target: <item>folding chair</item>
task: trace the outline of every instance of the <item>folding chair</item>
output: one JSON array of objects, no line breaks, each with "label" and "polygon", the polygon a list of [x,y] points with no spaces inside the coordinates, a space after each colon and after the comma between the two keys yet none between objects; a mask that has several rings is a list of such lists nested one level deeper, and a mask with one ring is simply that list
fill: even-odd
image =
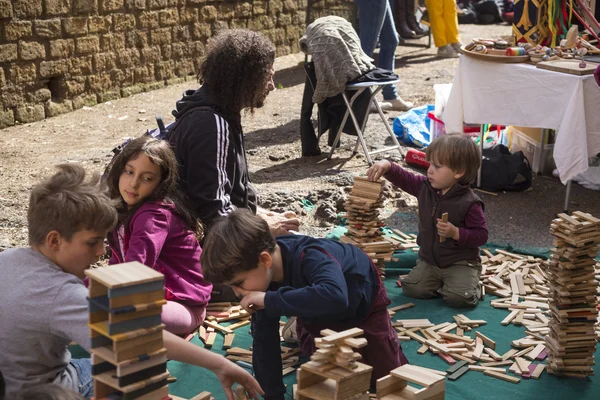
[{"label": "folding chair", "polygon": [[[345,90],[341,93],[346,105],[345,115],[339,128],[327,159],[330,160],[340,139],[343,128],[349,115],[352,120],[358,136],[352,155],[357,155],[359,143],[361,145],[369,166],[373,164],[371,155],[397,149],[403,159],[405,157],[401,146],[391,128],[378,102],[375,97],[386,85],[392,85],[401,81],[398,79],[389,81],[371,81],[355,83],[350,83],[346,85],[346,90],[356,91],[349,100]],[[381,119],[384,124],[391,139],[395,145],[372,151],[369,151],[364,136],[364,130],[368,119],[368,115],[363,121],[362,126],[359,127],[358,121],[352,109],[352,105],[357,97],[370,87],[371,91],[370,104],[375,106]]]}]

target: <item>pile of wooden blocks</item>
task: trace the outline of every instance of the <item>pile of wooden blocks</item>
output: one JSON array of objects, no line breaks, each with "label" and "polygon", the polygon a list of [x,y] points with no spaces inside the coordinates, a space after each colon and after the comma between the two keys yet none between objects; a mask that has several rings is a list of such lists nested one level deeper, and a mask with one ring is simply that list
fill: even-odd
[{"label": "pile of wooden blocks", "polygon": [[354,184],[351,192],[345,204],[348,227],[346,235],[339,238],[344,243],[349,243],[354,245],[361,249],[372,259],[382,277],[385,272],[385,263],[391,260],[395,245],[384,237],[381,228],[384,225],[379,217],[379,209],[382,205],[384,199],[383,195],[384,181],[380,180],[373,182],[363,177],[354,177]]},{"label": "pile of wooden blocks", "polygon": [[[93,269],[85,271],[89,281],[89,325],[91,332],[92,369],[95,397],[99,399],[111,396],[118,396],[124,400],[143,398],[149,400],[161,400],[169,397],[167,382],[169,374],[166,368],[167,357],[166,350],[163,346],[163,325],[161,321],[162,306],[166,303],[164,299],[164,278],[162,274],[137,262],[132,262]],[[210,393],[205,393],[204,399],[210,399]]]},{"label": "pile of wooden blocks", "polygon": [[[214,345],[218,332],[224,335],[223,345],[223,349],[228,349],[232,347],[235,335],[234,330],[246,325],[250,324],[250,314],[239,305],[228,302],[216,302],[207,304],[207,316],[203,325],[199,327],[198,332],[199,338],[205,345],[205,347],[210,348]],[[221,325],[221,322],[233,322],[227,326]]]},{"label": "pile of wooden blocks", "polygon": [[353,328],[342,332],[336,332],[328,329],[321,331],[322,338],[315,338],[317,350],[313,355],[310,361],[302,365],[297,374],[297,388],[296,395],[297,400],[337,400],[346,399],[365,400],[369,399],[368,391],[371,377],[372,367],[358,362],[360,355],[352,349],[368,345],[365,338],[356,338],[364,333],[362,329]]},{"label": "pile of wooden blocks", "polygon": [[574,212],[573,215],[559,214],[559,218],[553,220],[550,231],[554,238],[551,260],[549,264],[550,308],[552,315],[549,334],[545,338],[550,351],[548,365],[548,372],[553,374],[583,378],[593,375],[594,356],[597,340],[594,326],[598,315],[596,295],[598,284],[595,277],[595,258],[600,247],[600,219],[581,212]]},{"label": "pile of wooden blocks", "polygon": [[388,234],[384,237],[395,245],[395,249],[402,250],[412,250],[418,253],[419,247],[417,243],[417,234],[407,234],[397,229],[391,229],[392,234]]},{"label": "pile of wooden blocks", "polygon": [[[502,355],[496,353],[496,342],[480,332],[472,330],[488,323],[484,320],[473,320],[460,313],[453,317],[454,321],[435,325],[427,319],[403,319],[395,321],[392,325],[397,329],[399,340],[415,340],[423,345],[416,351],[420,354],[430,351],[438,356],[451,366],[447,371],[449,380],[456,380],[469,370],[480,371],[489,376],[515,383],[519,382],[520,378],[507,374],[506,367],[510,366],[509,371],[526,378],[539,378],[546,365],[533,363],[534,359],[541,360],[546,356],[541,354],[544,349],[543,339],[531,344],[520,339],[511,344],[520,350],[512,349]],[[474,332],[472,336],[468,336],[467,332]]]},{"label": "pile of wooden blocks", "polygon": [[[416,399],[425,400],[443,400],[445,395],[445,372],[435,370],[414,365],[407,364],[390,371],[390,375],[381,378],[377,380],[376,398],[383,400],[412,400]],[[410,382],[422,386],[419,388],[409,385]]]}]

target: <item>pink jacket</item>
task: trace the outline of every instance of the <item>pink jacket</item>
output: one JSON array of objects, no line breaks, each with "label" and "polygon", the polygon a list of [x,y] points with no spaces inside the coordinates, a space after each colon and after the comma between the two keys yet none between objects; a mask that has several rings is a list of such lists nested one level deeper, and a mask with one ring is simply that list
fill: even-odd
[{"label": "pink jacket", "polygon": [[173,204],[158,202],[148,202],[141,206],[131,218],[130,223],[131,232],[127,235],[123,226],[118,226],[112,233],[114,242],[111,247],[112,255],[109,264],[138,261],[164,274],[165,278],[165,296],[167,300],[181,303],[191,306],[206,305],[209,301],[212,288],[212,284],[206,281],[203,276],[200,261],[202,250],[194,234],[185,224],[176,212]]}]

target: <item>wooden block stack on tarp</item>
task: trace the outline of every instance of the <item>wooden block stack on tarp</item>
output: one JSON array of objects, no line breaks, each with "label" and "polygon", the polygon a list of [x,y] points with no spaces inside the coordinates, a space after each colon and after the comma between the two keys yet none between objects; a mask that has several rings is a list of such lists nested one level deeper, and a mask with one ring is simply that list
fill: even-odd
[{"label": "wooden block stack on tarp", "polygon": [[[414,399],[427,400],[443,400],[445,396],[445,374],[443,375],[438,371],[414,365],[406,364],[391,371],[389,375],[377,380],[376,398],[383,400],[410,400]],[[409,383],[417,385],[417,386],[408,385]]]},{"label": "wooden block stack on tarp", "polygon": [[166,304],[164,297],[164,278],[162,274],[137,262],[133,262],[86,270],[86,274],[89,279],[89,326],[91,330],[92,371],[96,398],[116,396],[125,400],[141,398],[151,400],[168,397],[167,379],[170,375],[166,369],[167,355],[163,343],[163,330],[164,326],[161,322],[162,305]]},{"label": "wooden block stack on tarp", "polygon": [[391,260],[395,245],[383,237],[383,233],[380,228],[384,225],[379,217],[379,209],[383,203],[383,199],[384,181],[380,180],[374,182],[362,177],[355,177],[352,190],[345,204],[348,227],[346,235],[341,237],[340,240],[345,243],[350,243],[358,247],[366,253],[373,261],[379,271],[380,275],[384,275],[385,267],[385,263]]},{"label": "wooden block stack on tarp", "polygon": [[550,232],[554,237],[551,261],[548,262],[549,274],[551,320],[549,324],[551,329],[545,340],[549,349],[548,372],[552,374],[584,378],[593,375],[594,354],[597,341],[594,325],[597,317],[597,309],[596,292],[598,284],[595,278],[595,258],[598,254],[600,239],[600,220],[588,214],[577,211],[571,215],[559,214],[558,218],[552,221]]},{"label": "wooden block stack on tarp", "polygon": [[315,339],[317,350],[311,357],[311,361],[302,365],[297,374],[297,400],[304,400],[312,399],[319,400],[338,400],[351,398],[359,400],[368,399],[368,392],[373,367],[357,362],[361,355],[353,350],[368,345],[365,338],[356,338],[364,333],[362,329],[354,328],[345,331],[337,332],[327,329],[320,332],[324,337]]}]

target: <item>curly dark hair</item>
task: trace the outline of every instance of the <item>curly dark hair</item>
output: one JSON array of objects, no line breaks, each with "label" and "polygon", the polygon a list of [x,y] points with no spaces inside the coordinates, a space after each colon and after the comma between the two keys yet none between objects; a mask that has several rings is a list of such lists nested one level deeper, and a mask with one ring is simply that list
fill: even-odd
[{"label": "curly dark hair", "polygon": [[[186,200],[178,189],[178,165],[173,151],[167,141],[153,138],[149,136],[142,136],[129,142],[123,149],[111,162],[107,169],[106,185],[107,184],[110,198],[121,200],[118,208],[119,224],[123,224],[129,233],[129,221],[140,206],[149,201],[161,201],[174,204],[177,213],[200,240],[203,235],[203,227],[190,211]],[[130,209],[120,195],[119,180],[129,160],[135,159],[143,152],[152,162],[161,168],[161,181],[152,194]],[[109,241],[113,237],[109,234]]]},{"label": "curly dark hair", "polygon": [[272,70],[275,57],[275,47],[269,39],[260,33],[245,29],[232,29],[223,31],[209,41],[206,48],[206,53],[197,76],[199,83],[208,87],[225,113],[230,114],[236,114],[245,108],[249,108],[251,113],[256,108],[261,108],[269,91],[267,87],[272,75]]}]

